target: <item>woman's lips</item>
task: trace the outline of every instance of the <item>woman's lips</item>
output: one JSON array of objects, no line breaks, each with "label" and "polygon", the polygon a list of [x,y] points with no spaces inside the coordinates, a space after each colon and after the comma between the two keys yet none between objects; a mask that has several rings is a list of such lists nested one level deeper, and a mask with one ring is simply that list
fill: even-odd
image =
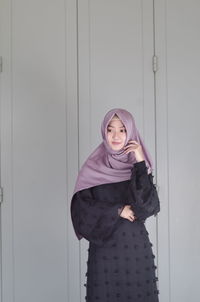
[{"label": "woman's lips", "polygon": [[121,144],[121,142],[112,142],[112,144],[116,144],[117,145]]}]

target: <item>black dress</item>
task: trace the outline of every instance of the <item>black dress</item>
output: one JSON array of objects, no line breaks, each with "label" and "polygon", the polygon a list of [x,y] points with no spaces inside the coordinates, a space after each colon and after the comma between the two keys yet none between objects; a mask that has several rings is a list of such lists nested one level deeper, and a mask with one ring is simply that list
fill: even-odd
[{"label": "black dress", "polygon": [[[90,242],[89,246],[87,279],[86,290],[87,288],[86,302],[158,302],[158,292],[156,284],[157,279],[155,273],[154,256],[152,252],[152,245],[149,240],[148,233],[145,227],[144,222],[146,218],[159,212],[160,208],[158,197],[152,174],[148,174],[145,161],[134,163],[134,167],[130,180],[115,183],[99,185],[94,187],[77,192],[73,197],[71,205],[71,211],[74,228],[77,234],[80,234]],[[133,223],[119,216],[124,205],[131,204],[137,218]]]}]

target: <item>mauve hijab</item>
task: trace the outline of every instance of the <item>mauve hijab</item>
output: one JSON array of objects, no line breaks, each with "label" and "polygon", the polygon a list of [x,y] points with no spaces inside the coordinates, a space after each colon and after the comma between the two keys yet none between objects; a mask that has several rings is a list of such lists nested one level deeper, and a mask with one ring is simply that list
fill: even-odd
[{"label": "mauve hijab", "polygon": [[101,126],[101,130],[103,141],[92,153],[87,159],[83,165],[78,175],[73,195],[74,194],[81,190],[89,188],[95,186],[103,184],[114,183],[124,181],[130,179],[133,167],[133,164],[137,162],[133,151],[127,154],[123,154],[123,149],[118,151],[114,151],[109,145],[107,139],[107,127],[112,118],[117,115],[126,128],[126,133],[127,135],[125,145],[131,140],[136,140],[142,147],[146,165],[148,169],[148,173],[152,173],[152,161],[149,153],[146,148],[142,139],[136,127],[134,119],[132,115],[127,111],[123,109],[111,109],[105,116]]}]

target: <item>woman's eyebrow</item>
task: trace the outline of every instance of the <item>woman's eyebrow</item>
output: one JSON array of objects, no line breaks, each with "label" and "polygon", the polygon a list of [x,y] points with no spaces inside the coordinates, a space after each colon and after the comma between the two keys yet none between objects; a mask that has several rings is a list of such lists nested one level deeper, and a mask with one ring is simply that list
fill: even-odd
[{"label": "woman's eyebrow", "polygon": [[[108,127],[114,128],[116,128],[110,125],[108,125]],[[118,128],[125,128],[125,126],[121,126]]]}]

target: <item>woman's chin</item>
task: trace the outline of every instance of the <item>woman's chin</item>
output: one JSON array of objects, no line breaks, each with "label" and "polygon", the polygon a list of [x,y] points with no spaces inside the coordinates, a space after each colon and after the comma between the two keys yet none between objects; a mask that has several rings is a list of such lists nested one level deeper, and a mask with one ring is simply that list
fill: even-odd
[{"label": "woman's chin", "polygon": [[122,150],[123,146],[124,145],[111,145],[110,147],[113,149],[111,150],[118,151]]}]

